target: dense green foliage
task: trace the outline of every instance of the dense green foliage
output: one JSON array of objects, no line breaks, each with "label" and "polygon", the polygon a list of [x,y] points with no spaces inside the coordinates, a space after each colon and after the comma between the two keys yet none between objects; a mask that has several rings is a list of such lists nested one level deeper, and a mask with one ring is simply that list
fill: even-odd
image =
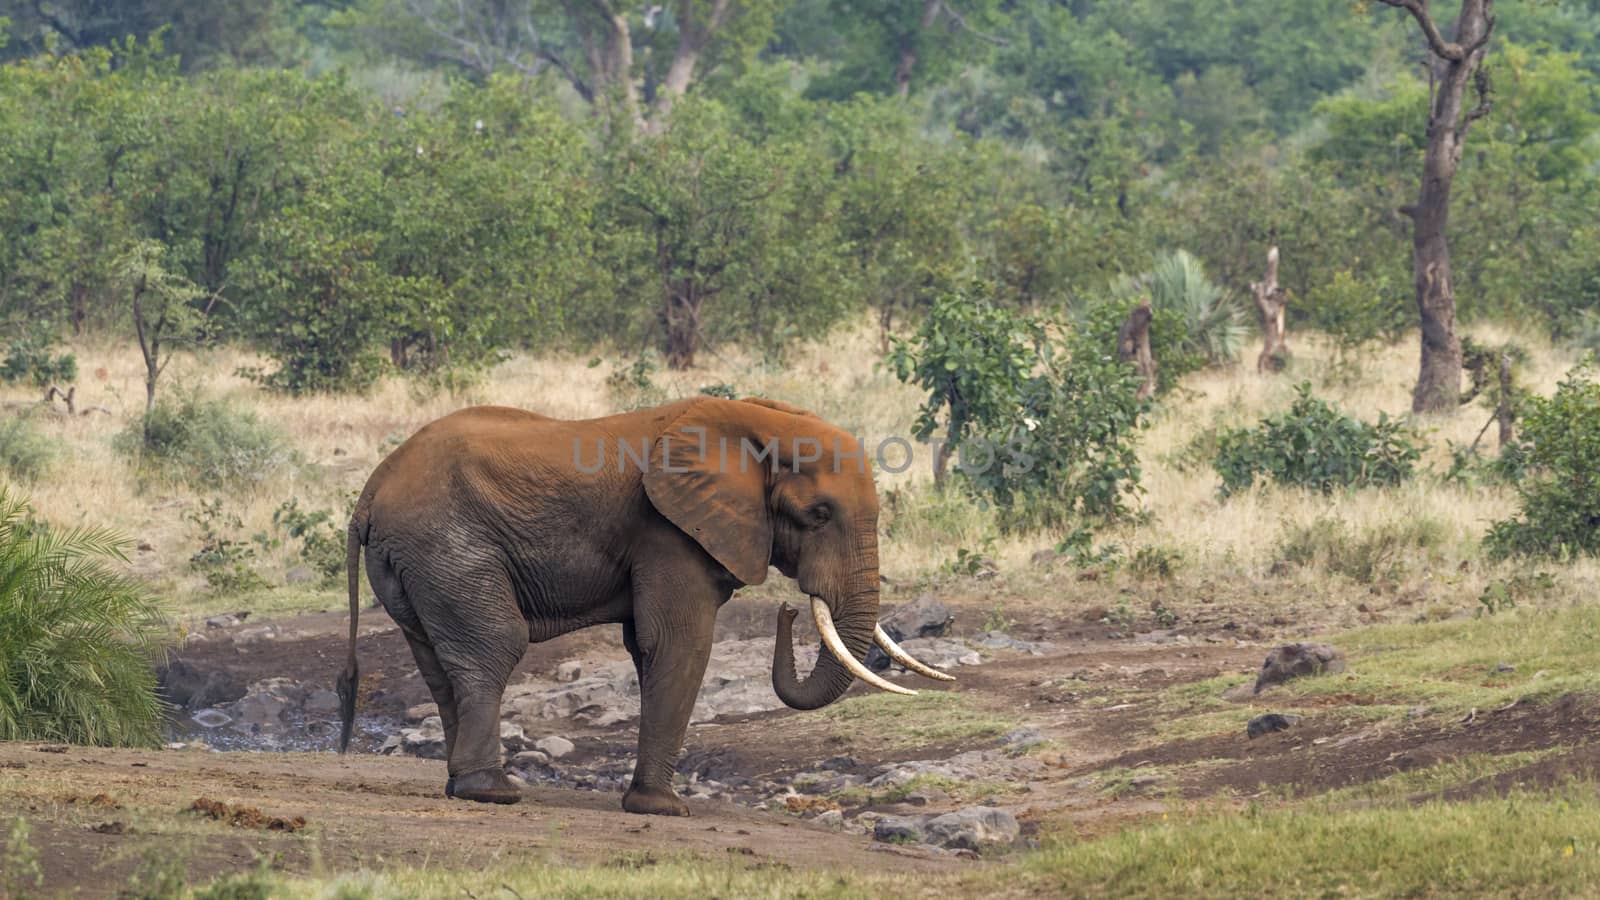
[{"label": "dense green foliage", "polygon": [[1288,411],[1263,419],[1255,428],[1226,430],[1218,436],[1218,446],[1213,465],[1223,481],[1219,490],[1223,497],[1250,488],[1258,479],[1286,486],[1310,488],[1329,494],[1336,488],[1354,488],[1397,484],[1411,478],[1422,448],[1418,437],[1408,426],[1381,413],[1375,423],[1361,422],[1313,396],[1308,382],[1297,387],[1297,398]]},{"label": "dense green foliage", "polygon": [[[886,334],[921,318],[938,298],[977,282],[998,307],[1087,312],[1143,292],[1154,298],[1164,383],[1199,359],[1225,363],[1239,350],[1241,307],[1270,242],[1281,246],[1292,328],[1311,323],[1355,347],[1413,326],[1408,222],[1395,209],[1416,190],[1427,86],[1414,75],[1415,28],[1397,10],[1336,0],[1300,3],[1022,2],[929,5],[798,0],[619,5],[606,21],[585,3],[248,0],[0,3],[0,134],[0,320],[130,336],[139,261],[155,267],[191,315],[169,318],[179,342],[246,342],[272,361],[257,377],[287,391],[359,389],[395,370],[453,385],[511,349],[606,344],[629,352],[654,345],[669,366],[690,366],[697,350],[742,344],[776,358],[790,342],[871,313]],[[1495,110],[1475,128],[1451,223],[1460,316],[1515,316],[1582,341],[1600,307],[1593,210],[1600,199],[1600,6],[1503,0],[1489,63]],[[1184,319],[1182,338],[1162,333],[1163,311]]]},{"label": "dense green foliage", "polygon": [[124,560],[122,539],[94,529],[53,530],[34,522],[24,501],[0,485],[0,740],[51,740],[100,745],[154,745],[162,712],[151,664],[164,630],[156,605],[139,582],[109,569],[106,560]]},{"label": "dense green foliage", "polygon": [[1001,527],[1065,529],[1104,524],[1129,515],[1129,499],[1138,492],[1140,473],[1135,446],[1147,402],[1137,397],[1138,380],[1128,366],[1106,352],[1107,344],[1095,330],[1074,332],[1059,322],[997,306],[976,287],[937,299],[914,338],[896,341],[889,359],[897,377],[929,391],[914,428],[914,437],[926,441],[942,428],[935,464],[937,482],[942,485],[944,465],[953,454],[966,487],[998,510]]},{"label": "dense green foliage", "polygon": [[1591,368],[1581,367],[1569,373],[1551,398],[1528,398],[1522,425],[1520,458],[1527,472],[1516,484],[1522,510],[1515,517],[1492,524],[1485,545],[1496,556],[1523,555],[1561,558],[1580,555],[1600,555],[1600,387]]},{"label": "dense green foliage", "polygon": [[20,481],[35,481],[42,477],[58,454],[58,446],[40,431],[30,417],[25,414],[0,418],[0,473]]}]

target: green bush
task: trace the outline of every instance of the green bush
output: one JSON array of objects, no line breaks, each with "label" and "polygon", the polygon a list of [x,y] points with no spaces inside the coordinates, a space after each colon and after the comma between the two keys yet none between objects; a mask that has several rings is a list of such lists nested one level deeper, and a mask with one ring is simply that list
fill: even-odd
[{"label": "green bush", "polygon": [[[1176,310],[1152,305],[1152,318],[1149,334],[1152,355],[1157,363],[1157,394],[1163,394],[1179,383],[1183,376],[1205,367],[1208,357],[1192,350],[1189,329],[1183,314]],[[1100,350],[1101,354],[1115,354],[1120,330],[1131,312],[1143,299],[1137,297],[1093,303],[1079,318],[1078,330],[1083,342]]]},{"label": "green bush", "polygon": [[190,568],[204,576],[209,586],[216,592],[233,595],[266,588],[270,586],[252,567],[256,554],[255,548],[237,536],[244,526],[238,515],[225,512],[220,497],[209,501],[201,500],[196,509],[185,512],[184,517],[197,527],[199,546],[190,559]]},{"label": "green bush", "polygon": [[233,409],[227,403],[190,393],[175,401],[162,401],[140,421],[135,423],[117,437],[117,448],[167,477],[201,487],[254,485],[272,476],[292,461],[293,455],[285,438],[277,429],[259,419],[253,411]]},{"label": "green bush", "polygon": [[52,384],[67,385],[77,379],[77,364],[74,354],[54,354],[53,349],[56,342],[54,333],[48,324],[41,323],[27,330],[8,344],[6,356],[0,362],[0,381],[11,383],[27,381],[40,389]]},{"label": "green bush", "polygon": [[1411,478],[1422,448],[1417,434],[1402,423],[1381,414],[1375,424],[1354,419],[1312,395],[1309,382],[1296,387],[1297,399],[1286,413],[1262,419],[1254,429],[1232,429],[1221,434],[1213,465],[1222,479],[1220,491],[1223,498],[1252,486],[1258,477],[1281,485],[1312,488],[1328,494],[1337,488],[1354,488],[1397,484]]},{"label": "green bush", "polygon": [[1212,364],[1224,364],[1236,359],[1248,334],[1239,300],[1209,278],[1201,262],[1187,251],[1181,249],[1159,255],[1151,271],[1139,276],[1122,276],[1112,288],[1114,295],[1123,298],[1148,298],[1158,318],[1151,328],[1152,351],[1161,367],[1169,361],[1157,349],[1157,325],[1161,313],[1167,313],[1173,321],[1181,323],[1181,336],[1173,341],[1181,354]]},{"label": "green bush", "polygon": [[28,417],[18,416],[0,422],[0,471],[20,481],[35,481],[43,477],[58,453],[58,447],[56,443],[41,433]]},{"label": "green bush", "polygon": [[292,498],[280,505],[273,515],[273,527],[300,544],[299,557],[320,575],[325,584],[336,584],[346,573],[346,534],[329,509],[309,511],[300,508],[298,498]]},{"label": "green bush", "polygon": [[157,696],[151,660],[166,629],[158,608],[140,583],[107,567],[106,559],[125,562],[123,539],[98,529],[53,530],[33,522],[27,504],[0,485],[0,740],[51,740],[100,745],[153,745],[158,741],[163,705]]},{"label": "green bush", "polygon": [[1519,449],[1528,473],[1516,484],[1522,509],[1514,517],[1493,523],[1484,543],[1492,556],[1499,558],[1518,555],[1564,558],[1579,555],[1600,556],[1600,384],[1594,380],[1592,367],[1586,365],[1569,372],[1552,397],[1527,399]]}]

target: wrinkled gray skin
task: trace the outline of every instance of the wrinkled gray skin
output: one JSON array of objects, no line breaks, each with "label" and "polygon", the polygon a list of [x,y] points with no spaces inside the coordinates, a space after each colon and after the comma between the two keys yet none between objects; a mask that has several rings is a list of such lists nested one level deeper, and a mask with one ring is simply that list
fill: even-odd
[{"label": "wrinkled gray skin", "polygon": [[[687,808],[671,789],[674,766],[709,656],[716,612],[739,586],[764,581],[769,564],[827,603],[846,647],[859,661],[870,648],[878,611],[877,501],[869,465],[847,455],[860,449],[854,438],[804,411],[773,402],[703,398],[596,420],[560,421],[509,408],[479,407],[456,412],[425,427],[378,465],[357,502],[350,528],[351,647],[341,686],[345,720],[341,748],[348,743],[358,681],[354,649],[361,546],[373,591],[405,635],[444,721],[448,762],[447,795],[485,802],[515,802],[520,795],[503,772],[498,728],[503,691],[527,645],[592,625],[618,622],[637,669],[642,692],[637,766],[622,806],[632,813],[687,815]],[[852,684],[852,674],[824,649],[810,677],[799,679],[794,667],[791,626],[795,613],[785,605],[778,617],[772,681],[779,697],[793,709],[815,709],[837,700]],[[739,465],[740,440],[760,448],[777,439],[778,460]],[[618,454],[619,442],[651,449],[646,471]],[[715,451],[724,436],[734,450],[723,458]],[[699,456],[699,428],[712,452]]]}]

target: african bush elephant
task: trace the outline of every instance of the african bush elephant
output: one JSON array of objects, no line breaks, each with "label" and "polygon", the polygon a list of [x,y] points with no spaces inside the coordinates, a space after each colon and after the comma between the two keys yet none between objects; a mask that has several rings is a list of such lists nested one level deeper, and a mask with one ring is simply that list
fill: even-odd
[{"label": "african bush elephant", "polygon": [[447,796],[497,803],[515,803],[520,793],[502,770],[499,735],[500,705],[507,680],[529,644],[600,623],[620,623],[640,681],[641,711],[636,768],[622,808],[635,813],[687,815],[687,808],[671,789],[674,766],[710,653],[715,615],[737,587],[763,583],[772,564],[809,595],[826,650],[803,681],[795,670],[791,628],[796,612],[785,603],[779,611],[772,674],[776,694],[791,708],[812,710],[837,700],[858,677],[888,691],[912,693],[878,677],[860,662],[875,640],[904,665],[932,678],[950,678],[908,657],[877,625],[879,590],[876,495],[869,462],[859,439],[801,409],[772,401],[701,398],[599,419],[564,422],[510,407],[474,407],[450,414],[424,427],[378,464],[357,501],[347,535],[351,652],[339,684],[343,719],[340,752],[348,747],[355,709],[357,669],[355,650],[361,547],[373,591],[404,633],[444,722],[448,763]]}]

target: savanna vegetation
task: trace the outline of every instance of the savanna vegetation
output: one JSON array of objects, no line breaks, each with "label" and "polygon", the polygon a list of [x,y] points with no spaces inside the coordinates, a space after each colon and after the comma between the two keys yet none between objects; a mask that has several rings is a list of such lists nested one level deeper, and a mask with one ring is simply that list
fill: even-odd
[{"label": "savanna vegetation", "polygon": [[[150,664],[165,638],[215,612],[337,609],[348,506],[370,467],[425,421],[474,401],[526,406],[554,416],[593,416],[691,395],[768,396],[799,404],[872,440],[902,436],[911,464],[879,469],[885,576],[963,598],[998,625],[1027,609],[1066,610],[1129,632],[1176,628],[1204,613],[1339,635],[1375,721],[1425,702],[1450,712],[1600,690],[1590,679],[1600,544],[1600,175],[1600,3],[1590,0],[1309,2],[688,0],[670,4],[464,0],[0,1],[0,731],[0,738],[149,745],[160,737]],[[1066,894],[1274,891],[1580,893],[1594,888],[1593,789],[1421,806],[1334,797],[1291,808],[1195,809],[1080,841],[1064,826],[1002,877],[1014,889]],[[893,894],[881,879],[800,880],[668,860],[647,870],[514,867],[471,876],[533,895]],[[238,896],[433,894],[455,889],[459,873],[418,869],[301,880],[264,872],[238,879]],[[1225,677],[1169,691],[1170,735],[1207,735],[1223,728]],[[1001,721],[962,709],[951,734],[991,734]],[[1287,342],[1255,355],[1276,297]],[[1481,671],[1514,656],[1524,675],[1484,684]],[[994,890],[993,873],[938,889]],[[1292,696],[1312,708],[1325,684]]]}]

